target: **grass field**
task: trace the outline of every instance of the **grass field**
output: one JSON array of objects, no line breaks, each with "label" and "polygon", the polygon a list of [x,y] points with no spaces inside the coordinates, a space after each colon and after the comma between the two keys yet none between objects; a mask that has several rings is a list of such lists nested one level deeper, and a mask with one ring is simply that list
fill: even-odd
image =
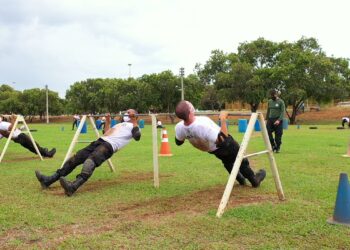
[{"label": "grass field", "polygon": [[[53,159],[40,160],[20,146],[12,142],[0,167],[0,249],[35,249],[39,248],[78,249],[350,249],[350,227],[329,225],[325,222],[333,213],[340,172],[349,172],[350,159],[340,157],[346,153],[350,130],[336,130],[336,125],[320,125],[314,131],[302,125],[300,129],[290,125],[283,135],[282,153],[275,155],[286,199],[279,202],[266,155],[251,158],[251,165],[256,169],[263,167],[267,169],[267,178],[258,189],[235,185],[226,212],[220,220],[215,216],[228,176],[220,162],[212,155],[198,151],[187,143],[180,147],[174,146],[174,126],[167,126],[173,157],[160,158],[160,189],[153,188],[153,177],[151,129],[148,124],[142,131],[141,141],[133,142],[112,157],[118,173],[112,174],[106,164],[100,166],[87,183],[79,189],[73,197],[66,197],[58,182],[46,190],[42,190],[34,175],[34,170],[38,169],[45,174],[52,174],[61,164],[73,135],[69,124],[35,124],[29,126],[39,131],[32,133],[41,146],[57,147],[57,153]],[[255,133],[248,149],[249,154],[263,149],[263,142],[259,133]],[[230,126],[230,132],[240,142],[243,136],[237,132],[237,127]],[[89,126],[88,134],[80,136],[85,140],[95,138]],[[82,168],[78,167],[67,179],[73,179]],[[1,151],[6,141],[1,140],[0,145]],[[81,148],[87,144],[77,144]]]}]

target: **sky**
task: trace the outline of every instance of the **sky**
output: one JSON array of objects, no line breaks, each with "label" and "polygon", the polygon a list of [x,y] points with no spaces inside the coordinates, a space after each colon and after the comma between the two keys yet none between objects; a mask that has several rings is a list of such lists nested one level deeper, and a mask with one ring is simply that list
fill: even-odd
[{"label": "sky", "polygon": [[135,77],[170,70],[175,74],[179,74],[179,68],[184,66],[186,75],[192,73],[196,63],[206,64],[212,50],[219,49],[227,53],[236,52],[240,43],[252,41],[261,37],[276,42],[286,41],[295,42],[303,36],[316,38],[324,51],[330,56],[350,58],[350,36],[349,32],[350,16],[350,1],[343,0],[196,0],[0,0],[0,84],[7,84],[18,90],[33,88],[44,88],[47,84],[49,89],[58,92],[62,98],[73,83],[91,78],[120,78]]}]

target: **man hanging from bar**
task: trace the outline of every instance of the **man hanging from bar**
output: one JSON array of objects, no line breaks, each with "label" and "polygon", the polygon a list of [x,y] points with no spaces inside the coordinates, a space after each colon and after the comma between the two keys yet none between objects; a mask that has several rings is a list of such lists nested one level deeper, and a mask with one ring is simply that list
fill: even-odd
[{"label": "man hanging from bar", "polygon": [[[35,154],[37,154],[37,153],[33,144],[29,136],[24,133],[19,129],[15,128],[11,139],[16,143],[20,144],[22,146]],[[2,137],[8,138],[13,128],[13,126],[16,120],[16,116],[12,115],[14,116],[11,116],[11,122],[3,121],[1,117],[0,118],[0,139],[4,138]],[[37,142],[35,142],[38,149],[40,153],[43,157],[49,157],[49,158],[53,157],[56,152],[55,148],[51,149],[50,151],[46,148],[41,147]]]},{"label": "man hanging from bar", "polygon": [[[175,127],[176,136],[175,141],[178,146],[182,145],[186,139],[196,148],[214,155],[221,160],[228,173],[231,173],[235,161],[239,150],[239,144],[228,133],[226,121],[228,113],[224,111],[220,112],[221,127],[220,127],[208,117],[204,116],[195,116],[195,110],[192,104],[187,101],[182,101],[176,106],[176,110],[175,112],[176,116],[182,120]],[[266,175],[266,170],[261,169],[255,174],[251,168],[248,159],[244,158],[242,162],[236,178],[240,185],[246,185],[246,180],[247,178],[253,187],[258,187],[264,179]]]},{"label": "man hanging from bar", "polygon": [[[125,146],[133,139],[139,141],[141,137],[141,133],[137,124],[137,112],[132,109],[128,109],[123,118],[124,122],[117,124],[110,129],[111,118],[109,114],[106,117],[106,131],[103,136],[98,139],[79,151],[65,162],[62,168],[57,170],[53,175],[49,176],[42,175],[37,169],[35,172],[36,176],[42,187],[43,188],[47,188],[58,179],[67,196],[71,196],[78,188],[90,178],[96,168],[100,166],[105,161],[111,157],[114,153],[120,150]],[[75,180],[73,182],[67,181],[64,177],[71,173],[77,166],[83,164],[81,173],[77,175]]]}]

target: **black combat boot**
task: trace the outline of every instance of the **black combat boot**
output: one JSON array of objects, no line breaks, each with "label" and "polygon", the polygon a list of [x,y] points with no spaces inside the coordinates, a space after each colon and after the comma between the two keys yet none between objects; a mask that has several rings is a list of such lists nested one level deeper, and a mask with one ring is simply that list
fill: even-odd
[{"label": "black combat boot", "polygon": [[240,185],[244,186],[246,183],[245,177],[239,172],[238,173],[236,177],[237,182],[238,181]]},{"label": "black combat boot", "polygon": [[48,188],[49,186],[60,178],[60,176],[56,171],[53,175],[49,176],[42,175],[38,170],[35,170],[35,172],[36,176],[42,187],[44,189]]},{"label": "black combat boot", "polygon": [[253,187],[257,188],[258,187],[259,187],[261,182],[263,181],[266,176],[266,171],[264,169],[260,169],[255,175],[254,179],[256,180],[253,182],[251,182]]},{"label": "black combat boot", "polygon": [[46,153],[45,157],[47,157],[51,158],[55,155],[56,151],[56,150],[57,149],[53,148],[51,150]]},{"label": "black combat boot", "polygon": [[73,194],[86,180],[85,181],[82,177],[78,176],[76,180],[72,182],[68,181],[63,177],[60,178],[60,183],[62,187],[65,191],[65,194],[68,196],[72,196]]}]

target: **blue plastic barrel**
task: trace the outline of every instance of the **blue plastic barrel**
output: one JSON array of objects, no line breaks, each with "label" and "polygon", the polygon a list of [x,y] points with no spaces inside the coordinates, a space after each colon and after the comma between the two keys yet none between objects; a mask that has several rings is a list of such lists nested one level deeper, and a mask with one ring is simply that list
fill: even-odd
[{"label": "blue plastic barrel", "polygon": [[288,122],[289,122],[287,118],[284,118],[283,121],[283,129],[287,130],[288,128]]},{"label": "blue plastic barrel", "polygon": [[261,131],[260,123],[257,119],[254,126],[254,130],[257,131]]},{"label": "blue plastic barrel", "polygon": [[102,121],[100,120],[96,120],[95,124],[96,124],[97,129],[100,130],[101,129],[101,125]]},{"label": "blue plastic barrel", "polygon": [[142,118],[141,121],[140,119],[138,123],[139,127],[140,128],[144,128],[145,122]]},{"label": "blue plastic barrel", "polygon": [[[85,121],[83,125],[80,133],[84,134],[87,133],[87,124]],[[78,127],[80,125],[80,121],[78,121]]]},{"label": "blue plastic barrel", "polygon": [[238,131],[241,133],[245,133],[247,128],[247,120],[245,119],[239,119],[238,122]]},{"label": "blue plastic barrel", "polygon": [[119,123],[120,122],[114,119],[111,120],[111,125],[109,126],[113,127],[115,125]]}]

